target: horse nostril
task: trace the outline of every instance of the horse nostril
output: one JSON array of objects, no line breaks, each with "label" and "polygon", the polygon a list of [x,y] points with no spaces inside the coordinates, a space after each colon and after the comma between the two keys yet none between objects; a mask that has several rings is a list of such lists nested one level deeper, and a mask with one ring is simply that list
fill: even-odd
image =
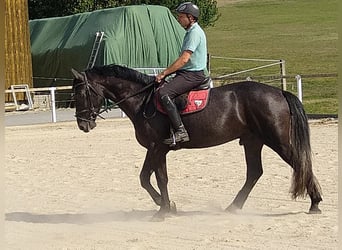
[{"label": "horse nostril", "polygon": [[90,131],[89,127],[90,127],[88,122],[79,122],[78,125],[79,129],[87,133],[88,132]]},{"label": "horse nostril", "polygon": [[95,121],[91,121],[90,123],[89,121],[89,125],[90,129],[92,129],[96,127],[96,122]]},{"label": "horse nostril", "polygon": [[90,131],[87,125],[85,128],[84,126],[82,130],[86,133],[88,133]]}]

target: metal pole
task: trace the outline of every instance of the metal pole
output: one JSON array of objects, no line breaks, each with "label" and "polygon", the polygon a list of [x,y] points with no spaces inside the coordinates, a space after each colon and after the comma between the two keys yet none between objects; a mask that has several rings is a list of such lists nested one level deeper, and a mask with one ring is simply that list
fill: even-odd
[{"label": "metal pole", "polygon": [[210,55],[211,54],[207,53],[207,66],[206,64],[208,73],[210,76],[211,70],[211,64],[209,63],[211,63],[210,59]]},{"label": "metal pole", "polygon": [[286,77],[285,64],[285,60],[280,60],[280,68],[281,78],[282,76],[281,81],[281,86],[283,90],[286,90],[287,88],[286,83],[286,79],[285,75]]},{"label": "metal pole", "polygon": [[296,75],[296,77],[295,77],[297,81],[297,87],[298,97],[301,102],[302,102],[302,84],[301,77],[300,75]]},{"label": "metal pole", "polygon": [[52,116],[52,122],[55,123],[56,121],[56,114],[55,99],[55,93],[56,87],[52,87],[50,88],[51,100]]},{"label": "metal pole", "polygon": [[280,62],[278,62],[274,63],[265,65],[252,68],[245,70],[243,70],[241,71],[228,74],[217,77],[215,78],[220,79],[232,76],[243,73],[249,72],[255,70],[264,68],[276,65],[281,64]]}]

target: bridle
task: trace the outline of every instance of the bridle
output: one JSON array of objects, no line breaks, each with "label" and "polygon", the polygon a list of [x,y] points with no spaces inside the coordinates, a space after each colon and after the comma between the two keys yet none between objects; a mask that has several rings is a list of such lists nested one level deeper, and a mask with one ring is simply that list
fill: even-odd
[{"label": "bridle", "polygon": [[[96,112],[96,110],[92,101],[91,95],[91,91],[93,91],[96,95],[100,96],[104,99],[106,98],[98,92],[89,82],[87,76],[85,72],[81,72],[84,77],[84,81],[81,82],[77,84],[73,87],[74,91],[79,87],[85,85],[86,97],[87,98],[89,103],[89,107],[77,112],[75,112],[75,117],[80,120],[88,122],[95,121],[98,116],[102,119],[106,119],[100,115],[104,112],[108,112],[110,109],[108,105],[106,105],[103,109],[98,112]],[[84,118],[80,116],[82,114],[87,112],[89,112],[89,118]]]},{"label": "bridle", "polygon": [[[106,102],[104,109],[100,108],[98,112],[94,111],[96,110],[92,101],[91,95],[91,91],[93,92],[104,99],[106,99],[103,95],[98,92],[95,87],[90,84],[87,77],[86,72],[85,72],[80,73],[84,76],[84,81],[81,82],[77,84],[73,87],[74,91],[79,87],[85,85],[86,94],[86,98],[88,98],[89,106],[89,107],[77,112],[75,112],[75,117],[80,120],[88,122],[95,121],[98,116],[102,119],[106,119],[100,115],[104,112],[109,112],[107,111],[112,109],[110,107]],[[143,92],[153,86],[155,86],[155,81],[153,81],[141,89],[137,92],[114,103],[111,106],[116,106],[130,98],[135,96]],[[87,112],[89,112],[89,118],[84,118],[80,116],[82,114]]]}]

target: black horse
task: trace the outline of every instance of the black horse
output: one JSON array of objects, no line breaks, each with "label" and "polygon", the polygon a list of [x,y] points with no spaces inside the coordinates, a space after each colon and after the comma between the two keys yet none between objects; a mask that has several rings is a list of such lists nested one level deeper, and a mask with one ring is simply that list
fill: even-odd
[{"label": "black horse", "polygon": [[[146,106],[155,85],[155,78],[138,72],[132,69],[116,65],[109,65],[91,68],[82,73],[72,70],[75,77],[73,87],[78,127],[86,133],[96,126],[95,121],[102,111],[103,99],[110,99],[120,107],[133,123],[137,141],[148,150],[140,175],[141,184],[160,208],[156,216],[163,218],[165,214],[173,211],[173,203],[170,203],[167,186],[168,182],[166,156],[169,151],[184,148],[205,148],[225,143],[240,138],[240,144],[244,147],[247,166],[247,173],[245,183],[231,204],[227,207],[226,211],[234,211],[242,208],[250,192],[263,173],[261,157],[261,152],[264,145],[268,146],[277,153],[287,163],[293,168],[293,174],[291,191],[293,199],[309,195],[311,202],[309,213],[322,213],[318,206],[321,199],[321,190],[312,169],[311,152],[308,121],[301,103],[296,96],[288,92],[263,84],[249,81],[234,83],[211,89],[208,103],[205,109],[199,112],[182,116],[182,120],[189,133],[190,141],[179,144],[173,147],[163,144],[163,140],[169,136],[170,130],[169,118],[156,110],[154,115],[146,116]],[[150,178],[154,172],[160,193],[151,185]]]}]

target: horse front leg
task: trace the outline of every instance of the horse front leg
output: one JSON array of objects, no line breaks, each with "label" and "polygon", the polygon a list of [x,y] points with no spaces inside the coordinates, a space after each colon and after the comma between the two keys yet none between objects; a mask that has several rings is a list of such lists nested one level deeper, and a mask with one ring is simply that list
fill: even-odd
[{"label": "horse front leg", "polygon": [[261,157],[261,152],[263,145],[258,139],[253,136],[248,136],[250,137],[241,139],[240,144],[243,144],[245,153],[245,157],[247,165],[247,169],[246,180],[244,185],[237,195],[233,201],[226,209],[226,211],[233,212],[237,210],[242,208],[249,194],[263,173]]},{"label": "horse front leg", "polygon": [[[168,180],[166,164],[166,155],[168,151],[155,149],[149,149],[146,156],[144,163],[143,168],[140,174],[140,181],[143,188],[146,189],[154,201],[160,208],[156,215],[154,216],[154,220],[163,220],[166,214],[171,212],[176,213],[176,206],[174,202],[170,202],[167,188]],[[159,194],[151,184],[150,177],[154,171],[160,193]]]},{"label": "horse front leg", "polygon": [[156,178],[158,187],[160,191],[161,197],[161,204],[160,209],[154,217],[154,220],[163,220],[167,214],[172,213],[176,213],[176,206],[174,202],[170,202],[167,185],[168,185],[168,178],[166,160],[166,153],[168,152],[164,153],[158,152],[158,154],[153,157],[154,161],[155,171],[154,171]]},{"label": "horse front leg", "polygon": [[162,219],[166,216],[165,215],[171,212],[171,208],[167,185],[168,183],[168,178],[166,164],[166,157],[162,157],[164,158],[159,158],[159,162],[156,162],[155,177],[156,175],[157,184],[161,194],[161,202],[160,209],[156,215],[153,217]]},{"label": "horse front leg", "polygon": [[141,185],[150,195],[153,200],[156,204],[156,205],[161,206],[162,202],[161,196],[155,189],[151,184],[150,179],[151,176],[154,171],[152,167],[153,165],[152,160],[154,159],[150,156],[152,155],[150,150],[148,150],[146,155],[142,170],[141,169],[140,177],[140,181]]}]

